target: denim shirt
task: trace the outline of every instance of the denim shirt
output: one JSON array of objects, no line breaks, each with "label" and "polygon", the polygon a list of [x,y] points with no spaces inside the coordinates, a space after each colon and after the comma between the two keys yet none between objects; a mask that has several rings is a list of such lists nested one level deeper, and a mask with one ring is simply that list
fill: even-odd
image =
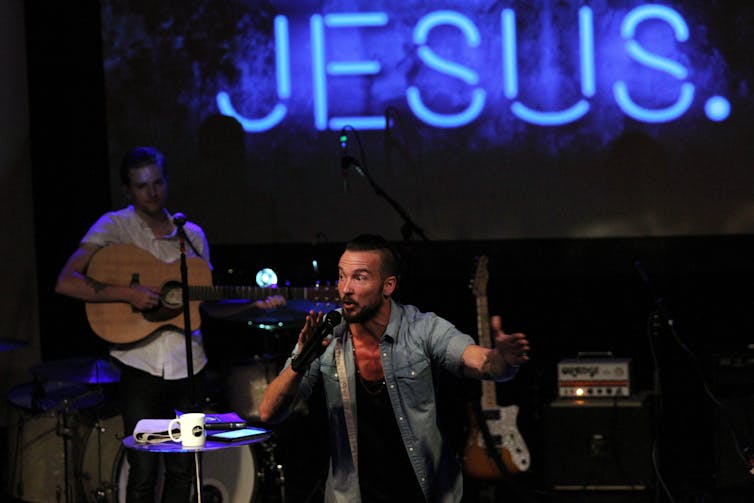
[{"label": "denim shirt", "polygon": [[[398,304],[391,299],[391,314],[387,328],[379,343],[382,364],[391,405],[411,463],[427,500],[442,502],[459,502],[462,495],[462,477],[458,462],[443,441],[438,425],[433,369],[443,368],[456,375],[462,374],[462,355],[467,346],[474,343],[472,338],[456,329],[452,324],[432,313],[422,313],[414,306]],[[329,423],[330,467],[326,488],[326,501],[352,503],[361,501],[357,474],[354,468],[350,449],[341,393],[335,355],[335,338],[342,338],[344,355],[351,355],[353,346],[346,321],[334,329],[333,339],[321,356],[315,360],[301,381],[297,398],[304,399],[309,397],[315,384],[323,382]],[[351,356],[345,359],[350,399],[354,418],[356,417],[355,362]]]}]

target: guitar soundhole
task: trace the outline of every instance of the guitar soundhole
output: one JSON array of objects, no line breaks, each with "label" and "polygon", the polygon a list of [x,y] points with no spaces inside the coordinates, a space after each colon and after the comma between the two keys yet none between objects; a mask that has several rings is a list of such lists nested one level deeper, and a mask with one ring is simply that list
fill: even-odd
[{"label": "guitar soundhole", "polygon": [[182,289],[179,282],[172,281],[166,283],[163,287],[161,293],[161,303],[165,308],[174,310],[182,308]]},{"label": "guitar soundhole", "polygon": [[147,321],[152,322],[159,323],[167,321],[179,315],[182,311],[182,290],[179,282],[173,281],[165,284],[161,291],[161,304],[153,309],[147,311],[143,311],[142,315]]}]

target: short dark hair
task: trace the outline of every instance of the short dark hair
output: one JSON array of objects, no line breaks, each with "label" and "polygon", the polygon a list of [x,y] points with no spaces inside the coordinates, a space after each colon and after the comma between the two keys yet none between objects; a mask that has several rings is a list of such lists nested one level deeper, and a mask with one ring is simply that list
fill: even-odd
[{"label": "short dark hair", "polygon": [[379,235],[371,234],[360,234],[346,243],[346,251],[375,251],[379,252],[382,258],[381,265],[381,272],[385,278],[392,275],[400,278],[401,258],[396,248],[383,237]]},{"label": "short dark hair", "polygon": [[153,164],[162,168],[163,176],[167,176],[166,171],[165,158],[163,153],[154,147],[143,146],[133,148],[126,153],[122,161],[119,174],[122,184],[127,186],[130,182],[129,172],[133,169]]}]

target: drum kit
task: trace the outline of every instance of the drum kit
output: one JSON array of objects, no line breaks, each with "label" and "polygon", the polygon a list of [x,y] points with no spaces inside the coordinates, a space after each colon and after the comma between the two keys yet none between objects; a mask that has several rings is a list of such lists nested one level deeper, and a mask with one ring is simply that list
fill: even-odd
[{"label": "drum kit", "polygon": [[[120,371],[110,360],[93,357],[78,357],[42,363],[31,370],[33,381],[11,388],[6,398],[17,412],[18,422],[9,428],[10,493],[24,502],[123,502],[129,467],[122,442],[124,436],[122,418],[114,399],[115,391],[112,386],[120,380]],[[258,408],[264,388],[275,376],[281,364],[281,355],[289,353],[309,307],[318,310],[333,309],[333,305],[299,305],[294,303],[277,312],[258,313],[254,316],[235,313],[233,318],[218,316],[223,306],[215,306],[210,315],[221,321],[243,321],[244,327],[254,327],[265,332],[261,348],[249,348],[248,355],[234,361],[223,370],[220,406],[236,412],[252,424],[258,421]],[[275,460],[274,434],[269,440],[241,448],[203,452],[203,500],[216,502],[253,503],[257,501],[286,501],[283,466]],[[0,351],[13,350],[17,345],[2,342]],[[205,328],[205,342],[211,337]]]},{"label": "drum kit", "polygon": [[83,473],[79,464],[85,439],[81,434],[83,424],[89,422],[92,412],[100,410],[105,401],[106,385],[119,381],[119,369],[106,360],[88,357],[68,359],[40,364],[32,369],[33,381],[9,389],[7,400],[18,412],[18,420],[14,428],[9,429],[12,436],[16,432],[9,445],[12,454],[10,460],[11,489],[12,495],[26,501],[78,501]]}]

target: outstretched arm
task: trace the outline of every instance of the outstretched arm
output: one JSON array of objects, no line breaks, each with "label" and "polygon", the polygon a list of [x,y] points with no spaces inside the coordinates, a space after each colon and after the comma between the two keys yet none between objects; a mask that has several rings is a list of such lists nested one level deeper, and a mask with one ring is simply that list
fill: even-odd
[{"label": "outstretched arm", "polygon": [[500,316],[493,316],[490,321],[494,343],[494,348],[485,348],[475,344],[467,347],[463,354],[464,374],[468,377],[483,379],[506,380],[513,377],[518,366],[529,361],[529,355],[530,347],[525,335],[521,333],[507,334],[503,331]]}]

